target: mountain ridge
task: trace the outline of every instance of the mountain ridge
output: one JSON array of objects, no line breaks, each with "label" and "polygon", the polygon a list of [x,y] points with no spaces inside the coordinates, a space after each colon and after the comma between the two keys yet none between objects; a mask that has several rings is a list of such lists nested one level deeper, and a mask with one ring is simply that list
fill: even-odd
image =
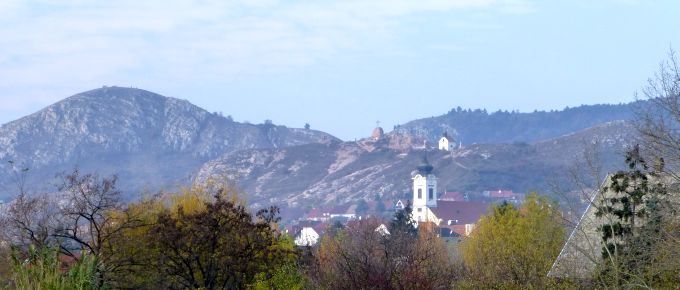
[{"label": "mountain ridge", "polygon": [[[0,171],[9,172],[10,168],[6,161],[12,161],[28,168],[39,176],[36,180],[45,179],[47,174],[53,175],[58,172],[79,166],[105,174],[119,173],[131,179],[136,166],[150,167],[149,163],[136,165],[134,158],[145,159],[149,162],[165,163],[173,158],[184,172],[175,172],[171,169],[163,170],[156,168],[150,171],[168,177],[160,177],[164,182],[150,182],[159,185],[174,178],[186,179],[190,171],[202,162],[226,152],[251,148],[274,148],[305,144],[312,142],[327,142],[338,139],[327,133],[313,130],[289,128],[272,124],[245,124],[236,122],[198,107],[185,100],[165,97],[145,90],[117,87],[104,87],[74,95],[27,116],[0,126]],[[0,184],[8,184],[9,174],[3,174],[5,178],[0,177]],[[117,172],[116,168],[122,168],[123,173]]]},{"label": "mountain ridge", "polygon": [[[196,106],[185,100],[170,98],[144,90],[116,87],[105,87],[74,95],[35,113],[0,126],[0,199],[10,197],[15,193],[11,167],[19,165],[29,168],[29,184],[42,185],[36,191],[54,190],[55,174],[78,167],[84,172],[96,172],[102,175],[119,174],[122,189],[132,197],[143,191],[171,190],[221,174],[238,178],[250,201],[254,206],[274,203],[298,209],[317,204],[345,203],[379,193],[398,198],[409,190],[411,173],[424,155],[430,159],[441,179],[441,189],[475,191],[501,188],[522,191],[535,189],[545,191],[551,178],[566,169],[587,144],[602,143],[606,168],[614,168],[622,151],[634,140],[634,129],[629,124],[635,104],[576,107],[564,112],[513,113],[455,109],[442,116],[415,120],[398,127],[388,133],[378,130],[369,138],[344,142],[325,132],[274,125],[270,122],[255,125],[239,123]],[[444,131],[463,141],[463,147],[450,152],[433,149]],[[488,143],[476,143],[474,137]]]},{"label": "mountain ridge", "polygon": [[633,120],[637,109],[648,104],[645,100],[630,103],[613,105],[609,104],[583,105],[562,110],[523,112],[517,112],[499,111],[490,113],[483,109],[465,110],[459,107],[451,110],[445,114],[433,117],[417,119],[395,127],[391,133],[409,134],[433,143],[445,132],[463,144],[484,143],[504,143],[523,142],[532,143],[552,138],[591,127],[606,122],[620,120]]}]

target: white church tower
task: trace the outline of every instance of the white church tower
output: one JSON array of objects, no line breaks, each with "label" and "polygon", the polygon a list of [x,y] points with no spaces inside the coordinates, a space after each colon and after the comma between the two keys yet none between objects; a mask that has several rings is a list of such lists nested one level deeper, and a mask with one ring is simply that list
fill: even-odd
[{"label": "white church tower", "polygon": [[424,222],[435,218],[428,208],[437,206],[437,179],[433,173],[433,166],[429,164],[425,156],[422,162],[417,168],[418,170],[417,174],[413,177],[413,199],[412,206],[413,204],[412,215],[415,222]]}]

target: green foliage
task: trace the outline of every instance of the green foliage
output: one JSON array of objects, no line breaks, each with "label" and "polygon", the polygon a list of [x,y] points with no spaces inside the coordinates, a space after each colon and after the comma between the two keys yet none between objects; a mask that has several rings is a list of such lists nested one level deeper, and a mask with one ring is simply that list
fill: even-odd
[{"label": "green foliage", "polygon": [[668,193],[665,185],[659,182],[660,178],[657,172],[649,170],[647,163],[641,155],[639,145],[626,152],[626,162],[628,166],[628,171],[618,171],[609,178],[609,183],[601,188],[602,202],[597,208],[596,216],[605,221],[598,229],[603,243],[602,252],[603,263],[599,267],[598,279],[606,285],[621,286],[632,284],[637,285],[648,285],[662,279],[662,271],[652,270],[658,262],[656,252],[663,244],[663,228],[666,223],[663,211],[668,206],[664,196]]},{"label": "green foliage", "polygon": [[640,156],[639,148],[637,145],[626,154],[626,162],[630,170],[628,171],[620,171],[611,176],[608,185],[602,187],[601,192],[604,198],[602,203],[598,208],[596,214],[597,217],[609,216],[613,217],[610,223],[606,223],[601,226],[599,230],[602,234],[602,239],[604,242],[604,247],[602,253],[604,259],[607,260],[612,256],[618,255],[619,248],[623,248],[623,242],[633,236],[633,229],[636,225],[635,218],[645,218],[647,213],[643,205],[643,199],[651,190],[648,178],[646,161]]},{"label": "green foliage", "polygon": [[272,207],[259,211],[254,219],[245,206],[225,200],[222,194],[216,194],[213,200],[204,202],[204,210],[185,212],[181,206],[173,211],[164,211],[159,214],[157,222],[150,230],[148,239],[152,241],[152,245],[158,255],[156,265],[167,284],[167,288],[241,289],[254,282],[257,274],[264,273],[291,262],[297,257],[291,242],[279,235],[274,226],[278,221],[278,208]]},{"label": "green foliage", "polygon": [[508,288],[517,287],[538,288],[545,287],[550,281],[545,277],[554,260],[559,253],[564,242],[565,231],[560,222],[560,214],[556,203],[552,202],[545,198],[533,193],[526,198],[522,207],[518,209],[510,204],[505,204],[491,207],[491,213],[481,219],[469,238],[462,245],[464,264],[470,275],[471,283],[477,287],[495,287]]},{"label": "green foliage", "polygon": [[10,251],[7,245],[2,241],[0,241],[0,289],[4,289],[3,287],[7,285],[9,281],[11,273],[11,258]]},{"label": "green foliage", "polygon": [[410,202],[407,202],[403,210],[398,210],[395,214],[393,219],[388,226],[388,230],[392,233],[396,233],[401,232],[406,233],[412,235],[417,235],[417,229],[413,226],[417,223],[412,219],[412,208]]},{"label": "green foliage", "polygon": [[260,273],[255,276],[256,281],[250,288],[254,290],[265,290],[269,289],[276,290],[299,290],[304,288],[307,282],[305,277],[299,270],[295,264],[286,264],[273,270],[272,273]]},{"label": "green foliage", "polygon": [[57,249],[48,248],[36,249],[32,246],[28,251],[26,257],[23,257],[15,247],[12,251],[12,273],[11,282],[14,288],[29,290],[73,290],[98,289],[99,281],[96,270],[97,264],[97,258],[90,255],[83,254],[77,262],[70,268],[59,260],[59,253]]}]

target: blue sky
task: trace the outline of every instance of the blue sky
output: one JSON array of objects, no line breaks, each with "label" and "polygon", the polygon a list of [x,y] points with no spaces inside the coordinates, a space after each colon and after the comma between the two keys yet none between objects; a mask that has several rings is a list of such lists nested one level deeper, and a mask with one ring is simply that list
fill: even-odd
[{"label": "blue sky", "polygon": [[210,111],[220,111],[238,121],[262,122],[266,119],[292,127],[302,127],[307,121],[315,129],[323,130],[347,140],[368,136],[377,119],[388,129],[412,119],[440,115],[455,107],[529,111],[557,109],[584,104],[629,102],[666,57],[671,45],[680,50],[680,1],[586,0],[558,1],[503,0],[417,1],[393,0],[371,1],[167,1],[1,0],[0,5],[0,123],[8,122],[76,93],[106,85],[132,86],[188,100]]}]

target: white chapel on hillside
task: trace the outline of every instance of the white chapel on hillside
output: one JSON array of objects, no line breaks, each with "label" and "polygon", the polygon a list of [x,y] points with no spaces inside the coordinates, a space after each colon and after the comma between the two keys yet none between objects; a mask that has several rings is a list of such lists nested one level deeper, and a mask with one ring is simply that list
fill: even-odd
[{"label": "white chapel on hillside", "polygon": [[439,141],[439,150],[451,151],[455,149],[455,140],[451,137],[449,136],[447,132],[444,132],[441,137]]}]

